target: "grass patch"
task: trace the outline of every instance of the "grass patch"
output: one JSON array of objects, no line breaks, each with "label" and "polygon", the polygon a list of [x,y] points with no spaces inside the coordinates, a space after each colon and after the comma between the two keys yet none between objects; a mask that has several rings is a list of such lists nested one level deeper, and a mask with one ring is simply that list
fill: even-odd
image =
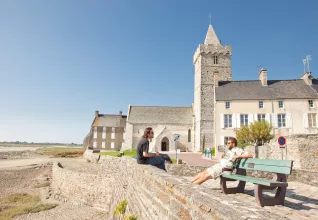
[{"label": "grass patch", "polygon": [[48,210],[53,208],[57,206],[57,204],[42,204],[39,196],[34,196],[24,193],[17,193],[0,199],[0,219],[3,220],[8,220],[12,219],[17,216],[25,214],[38,212]]},{"label": "grass patch", "polygon": [[[106,152],[102,152],[99,154],[103,155],[107,155],[117,157],[117,155],[121,152],[119,151],[108,151]],[[136,150],[127,150],[125,151],[124,152],[124,156],[126,156],[135,157],[136,155]]]},{"label": "grass patch", "polygon": [[39,188],[46,187],[50,186],[50,182],[46,182],[44,183],[39,184],[35,186],[33,187],[35,188]]},{"label": "grass patch", "polygon": [[175,163],[176,165],[177,161],[176,158],[170,157],[174,165]]},{"label": "grass patch", "polygon": [[71,158],[80,157],[83,155],[84,151],[84,149],[74,148],[43,148],[39,149],[35,152],[41,155],[44,155],[52,157],[62,157]]}]

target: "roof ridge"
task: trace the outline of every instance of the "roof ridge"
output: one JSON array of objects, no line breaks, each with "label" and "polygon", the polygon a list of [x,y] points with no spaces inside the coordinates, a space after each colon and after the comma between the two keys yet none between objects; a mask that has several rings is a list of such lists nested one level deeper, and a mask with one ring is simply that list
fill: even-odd
[{"label": "roof ridge", "polygon": [[[277,79],[278,80],[273,79],[269,79],[266,81],[302,81],[302,79],[281,79],[283,80]],[[231,81],[219,81],[222,82],[252,82],[259,81],[260,83],[260,80],[233,80]]]},{"label": "roof ridge", "polygon": [[135,106],[131,105],[131,107],[156,107],[171,108],[193,108],[190,106]]}]

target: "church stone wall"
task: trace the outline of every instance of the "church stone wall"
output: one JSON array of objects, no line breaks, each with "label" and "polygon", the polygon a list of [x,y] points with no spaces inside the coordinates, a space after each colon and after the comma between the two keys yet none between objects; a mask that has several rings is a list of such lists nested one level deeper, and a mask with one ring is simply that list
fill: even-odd
[{"label": "church stone wall", "polygon": [[[214,108],[215,102],[215,88],[214,81],[216,76],[218,81],[231,81],[232,79],[231,59],[232,51],[230,46],[214,45],[207,45],[201,44],[194,55],[195,75],[195,92],[194,96],[195,116],[196,125],[195,138],[195,149],[203,149],[202,143],[205,138],[205,146],[213,146],[215,142],[214,138],[215,134],[215,106]],[[217,56],[217,63],[214,62],[214,56]]]}]

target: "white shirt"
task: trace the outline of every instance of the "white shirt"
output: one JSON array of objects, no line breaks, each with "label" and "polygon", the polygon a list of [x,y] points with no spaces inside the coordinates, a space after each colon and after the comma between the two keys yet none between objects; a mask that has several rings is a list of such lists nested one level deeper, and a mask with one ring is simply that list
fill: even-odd
[{"label": "white shirt", "polygon": [[223,169],[224,168],[232,169],[234,160],[233,157],[234,156],[246,154],[249,154],[241,148],[237,147],[235,147],[230,150],[226,152],[224,158],[221,159],[220,163]]}]

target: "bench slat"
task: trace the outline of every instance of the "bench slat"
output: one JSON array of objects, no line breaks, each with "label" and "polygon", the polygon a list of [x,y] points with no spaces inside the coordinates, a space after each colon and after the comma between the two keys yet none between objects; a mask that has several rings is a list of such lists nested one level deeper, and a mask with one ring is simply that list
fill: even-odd
[{"label": "bench slat", "polygon": [[238,175],[234,174],[223,174],[222,177],[232,179],[249,182],[251,182],[255,184],[260,184],[260,185],[276,187],[277,186],[288,186],[288,183],[284,182],[281,182],[269,180],[254,177]]},{"label": "bench slat", "polygon": [[246,159],[241,159],[240,164],[239,162],[238,168],[240,168],[248,170],[253,170],[269,172],[285,174],[290,174],[292,169],[292,160],[279,160],[265,159],[261,159],[250,158]]}]

